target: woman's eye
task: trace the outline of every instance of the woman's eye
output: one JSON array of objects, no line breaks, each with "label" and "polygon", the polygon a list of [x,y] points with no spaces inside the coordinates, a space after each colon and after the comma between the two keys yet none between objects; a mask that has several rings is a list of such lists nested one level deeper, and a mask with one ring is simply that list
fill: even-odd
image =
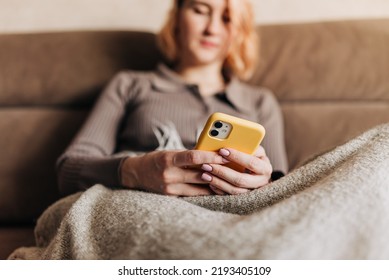
[{"label": "woman's eye", "polygon": [[198,6],[194,6],[193,8],[194,12],[198,14],[205,15],[209,14],[209,10],[205,7]]}]

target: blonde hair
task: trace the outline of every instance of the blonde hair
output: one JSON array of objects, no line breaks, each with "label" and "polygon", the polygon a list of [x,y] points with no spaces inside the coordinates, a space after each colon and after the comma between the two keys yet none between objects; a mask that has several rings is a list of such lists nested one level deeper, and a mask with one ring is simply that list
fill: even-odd
[{"label": "blonde hair", "polygon": [[[228,53],[224,62],[223,71],[227,72],[231,72],[243,80],[247,80],[252,76],[259,57],[259,39],[255,30],[253,9],[249,0],[228,0],[231,23],[235,29],[233,41],[232,42]],[[158,45],[162,53],[168,61],[174,63],[178,59],[179,49],[176,39],[176,35],[178,14],[185,0],[174,0],[174,5],[171,10],[165,23],[158,35],[157,38]]]}]

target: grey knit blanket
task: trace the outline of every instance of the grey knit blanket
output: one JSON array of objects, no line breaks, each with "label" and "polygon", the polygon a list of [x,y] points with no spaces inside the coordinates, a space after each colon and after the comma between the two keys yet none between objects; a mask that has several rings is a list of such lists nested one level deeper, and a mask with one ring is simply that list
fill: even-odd
[{"label": "grey knit blanket", "polygon": [[38,220],[35,231],[36,247],[18,249],[8,258],[13,259],[389,259],[389,123],[372,129],[345,144],[315,158],[276,182],[242,195],[178,198],[131,190],[111,190],[101,185],[96,185],[84,192],[67,197],[50,206]]}]

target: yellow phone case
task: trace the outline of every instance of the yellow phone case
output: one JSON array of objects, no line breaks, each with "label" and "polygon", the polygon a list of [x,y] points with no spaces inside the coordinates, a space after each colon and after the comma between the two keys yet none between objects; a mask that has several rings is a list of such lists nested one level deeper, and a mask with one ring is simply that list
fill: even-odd
[{"label": "yellow phone case", "polygon": [[[196,146],[194,149],[210,151],[217,151],[222,148],[232,148],[251,155],[255,152],[265,135],[265,130],[263,126],[257,123],[222,113],[213,113],[208,119],[202,131]],[[210,135],[210,130],[212,129],[213,125],[216,121],[220,121],[231,124],[232,128],[226,139],[220,139]],[[232,163],[225,164],[238,171],[243,172],[244,168],[238,164]]]}]

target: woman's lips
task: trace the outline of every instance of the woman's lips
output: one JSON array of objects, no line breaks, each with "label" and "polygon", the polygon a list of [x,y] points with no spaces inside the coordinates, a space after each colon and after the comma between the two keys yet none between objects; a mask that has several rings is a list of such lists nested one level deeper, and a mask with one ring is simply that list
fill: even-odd
[{"label": "woman's lips", "polygon": [[215,43],[208,41],[202,40],[201,42],[200,40],[200,44],[204,47],[209,48],[218,48],[219,45],[216,43]]}]

